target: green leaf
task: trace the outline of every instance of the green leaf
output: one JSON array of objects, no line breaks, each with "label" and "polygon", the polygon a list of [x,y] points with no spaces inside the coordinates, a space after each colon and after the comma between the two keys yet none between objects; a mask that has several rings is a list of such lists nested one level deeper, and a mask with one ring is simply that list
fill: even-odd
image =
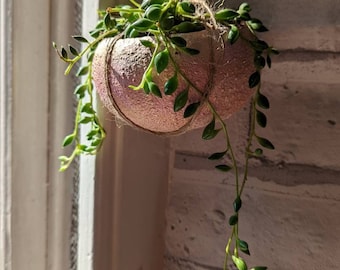
[{"label": "green leaf", "polygon": [[86,145],[82,144],[78,146],[80,150],[85,151],[87,151],[88,147]]},{"label": "green leaf", "polygon": [[67,59],[68,57],[67,51],[66,51],[64,47],[61,47],[61,53],[62,57]]},{"label": "green leaf", "polygon": [[202,134],[202,138],[206,140],[208,140],[214,138],[217,134],[215,130],[215,117],[213,117],[213,118],[209,124],[205,127]]},{"label": "green leaf", "polygon": [[232,168],[233,167],[223,164],[215,166],[215,168],[223,172],[227,172],[231,170]]},{"label": "green leaf", "polygon": [[197,103],[193,103],[189,105],[188,105],[184,112],[184,118],[186,118],[190,117],[195,114],[195,113],[199,107],[200,106],[200,102],[195,102]]},{"label": "green leaf", "polygon": [[159,25],[162,30],[167,31],[171,30],[173,27],[175,23],[175,19],[174,16],[166,14],[168,13],[166,11],[161,17],[159,21]]},{"label": "green leaf", "polygon": [[166,95],[170,95],[175,92],[178,87],[178,78],[176,73],[174,76],[167,80],[167,81],[164,86],[164,92]]},{"label": "green leaf", "polygon": [[229,221],[229,225],[232,226],[236,225],[238,222],[238,215],[232,215],[231,217],[230,215]]},{"label": "green leaf", "polygon": [[116,26],[116,22],[113,18],[112,20],[110,13],[106,13],[105,17],[104,18],[104,24],[106,29],[108,30],[112,29]]},{"label": "green leaf", "polygon": [[65,162],[69,161],[70,158],[66,156],[59,156],[58,159],[63,163],[67,163]]},{"label": "green leaf", "polygon": [[274,150],[275,148],[273,144],[267,139],[261,137],[257,137],[257,140],[260,145],[268,149]]},{"label": "green leaf", "polygon": [[193,22],[184,21],[179,24],[174,26],[172,29],[174,31],[178,33],[184,33],[195,32],[205,30],[205,26],[201,23],[191,23]]},{"label": "green leaf", "polygon": [[92,62],[93,58],[95,54],[95,53],[96,52],[92,51],[87,54],[87,58],[88,62]]},{"label": "green leaf", "polygon": [[156,45],[152,42],[148,40],[145,40],[141,39],[140,41],[143,46],[150,48],[154,48],[155,46]]},{"label": "green leaf", "polygon": [[149,0],[143,0],[141,6],[142,9],[146,9],[150,4],[151,1]]},{"label": "green leaf", "polygon": [[257,266],[250,269],[251,270],[267,270],[267,267],[263,266]]},{"label": "green leaf", "polygon": [[251,41],[250,43],[253,48],[258,52],[261,53],[265,50],[269,48],[268,44],[265,41],[261,40],[254,40],[256,41]]},{"label": "green leaf", "polygon": [[119,13],[120,17],[122,17],[128,20],[128,22],[132,22],[130,23],[137,21],[139,17],[139,14],[138,14],[133,11],[131,11],[132,7],[133,6],[127,5],[122,5],[120,6],[119,6],[121,10]]},{"label": "green leaf", "polygon": [[69,145],[74,141],[75,137],[75,135],[73,134],[69,134],[71,135],[66,136],[63,141],[63,147],[65,147]]},{"label": "green leaf", "polygon": [[156,96],[160,98],[162,98],[162,95],[160,90],[158,86],[153,82],[148,82],[148,87],[151,93]]},{"label": "green leaf", "polygon": [[272,64],[272,61],[270,56],[268,55],[267,54],[266,60],[268,68],[271,68]]},{"label": "green leaf", "polygon": [[96,139],[98,140],[94,140],[91,144],[91,146],[97,146],[101,144],[102,140],[100,139]]},{"label": "green leaf", "polygon": [[202,138],[205,140],[210,140],[216,137],[217,135],[220,131],[220,129],[216,130],[215,129],[215,118],[213,117],[212,121],[205,127],[202,134]]},{"label": "green leaf", "polygon": [[257,71],[253,73],[249,78],[249,79],[248,83],[250,88],[253,88],[259,84],[261,80],[261,75],[259,71]]},{"label": "green leaf", "polygon": [[96,29],[89,32],[90,36],[94,38],[100,37],[99,36],[103,30],[104,31],[106,30],[103,28],[100,29]]},{"label": "green leaf", "polygon": [[145,12],[145,17],[153,21],[158,21],[162,13],[162,9],[160,5],[152,5],[147,8]]},{"label": "green leaf", "polygon": [[233,207],[235,212],[238,212],[242,206],[242,201],[240,197],[239,196],[234,200],[233,205]]},{"label": "green leaf", "polygon": [[[144,93],[148,95],[149,93],[150,95],[150,90],[148,84],[148,82],[145,82],[143,86]],[[137,90],[136,88],[135,90]]]},{"label": "green leaf", "polygon": [[237,242],[239,247],[242,252],[248,255],[250,255],[250,253],[248,243],[240,239],[239,238]]},{"label": "green leaf", "polygon": [[140,31],[146,31],[151,28],[154,24],[154,22],[148,19],[142,18],[140,19],[139,19],[132,24],[131,23],[131,27],[132,27],[137,30]]},{"label": "green leaf", "polygon": [[175,36],[176,37],[171,37],[170,39],[172,43],[179,47],[186,47],[187,43],[185,39],[181,37]]},{"label": "green leaf", "polygon": [[144,9],[145,9],[151,5],[159,4],[163,4],[164,0],[143,0],[142,5],[141,3],[141,8]]},{"label": "green leaf", "polygon": [[222,129],[217,129],[219,130],[214,130],[209,134],[205,137],[202,139],[209,140],[210,140],[216,137],[221,130]]},{"label": "green leaf", "polygon": [[182,109],[186,104],[188,100],[188,96],[189,90],[187,87],[185,90],[180,93],[179,93],[174,102],[174,111],[176,112]]},{"label": "green leaf", "polygon": [[225,9],[218,11],[215,15],[215,19],[218,20],[227,21],[232,20],[239,16],[239,13],[232,9]]},{"label": "green leaf", "polygon": [[86,75],[88,73],[89,69],[89,67],[87,66],[82,66],[84,67],[80,67],[77,72],[76,75],[77,76],[79,77],[80,76]]},{"label": "green leaf", "polygon": [[138,31],[130,25],[129,28],[128,26],[125,32],[125,38],[134,38],[139,36],[139,31]]},{"label": "green leaf", "polygon": [[259,148],[257,148],[254,153],[256,156],[262,156],[263,154],[263,150]]},{"label": "green leaf", "polygon": [[95,114],[95,112],[92,107],[92,104],[91,103],[87,103],[82,107],[81,112],[82,112],[90,114]]},{"label": "green leaf", "polygon": [[87,132],[87,136],[86,134],[88,140],[91,140],[94,136],[98,134],[99,131],[97,130],[91,130],[88,134]]},{"label": "green leaf", "polygon": [[96,29],[103,29],[105,25],[104,26],[104,21],[103,20],[99,20],[95,28]]},{"label": "green leaf", "polygon": [[258,124],[260,127],[265,128],[267,124],[267,119],[264,113],[258,110],[256,110],[256,120]]},{"label": "green leaf", "polygon": [[82,118],[79,122],[79,124],[85,124],[89,123],[93,121],[93,117],[86,117]]},{"label": "green leaf", "polygon": [[247,21],[251,19],[251,15],[250,17],[249,13],[245,12],[237,11],[240,12],[240,18],[239,16],[240,20]]},{"label": "green leaf", "polygon": [[128,26],[127,26],[124,32],[124,38],[133,38],[133,34],[134,36],[136,32],[138,36],[139,34],[139,32],[130,25]]},{"label": "green leaf", "polygon": [[237,26],[233,25],[232,24],[228,34],[228,38],[227,36],[229,42],[231,43],[229,44],[234,44],[238,39],[240,35],[240,32]]},{"label": "green leaf", "polygon": [[62,165],[65,163],[61,162],[61,165],[59,169],[59,172],[63,172],[67,170],[69,166],[67,165]]},{"label": "green leaf", "polygon": [[251,11],[251,8],[248,3],[242,3],[239,7],[239,12],[247,12],[247,13]]},{"label": "green leaf", "polygon": [[146,80],[148,81],[152,81],[153,67],[151,67],[145,75]]},{"label": "green leaf", "polygon": [[258,54],[256,54],[254,58],[254,62],[255,66],[257,69],[261,69],[265,67],[266,61],[264,57]]},{"label": "green leaf", "polygon": [[88,88],[88,85],[86,84],[82,84],[84,85],[78,85],[75,90],[74,93],[75,94],[81,96],[79,97],[83,97]]},{"label": "green leaf", "polygon": [[184,1],[186,2],[179,3],[179,5],[182,9],[185,12],[190,14],[195,13],[195,9],[196,10],[194,5],[192,3],[188,2]]},{"label": "green leaf", "polygon": [[87,39],[83,37],[78,35],[75,35],[71,37],[73,38],[77,41],[83,43],[89,43]]},{"label": "green leaf", "polygon": [[79,54],[80,53],[76,50],[78,49],[76,49],[72,46],[69,44],[69,49],[71,53],[75,56],[78,56]]},{"label": "green leaf", "polygon": [[159,74],[163,71],[164,71],[167,66],[168,66],[169,60],[169,53],[167,49],[165,49],[157,54],[154,61],[157,73]]},{"label": "green leaf", "polygon": [[214,153],[207,158],[210,160],[218,160],[224,157],[227,152],[228,151],[223,151],[225,152],[218,152]]},{"label": "green leaf", "polygon": [[248,268],[245,261],[242,258],[234,256],[235,255],[232,255],[232,259],[234,263],[238,270],[247,270]]},{"label": "green leaf", "polygon": [[181,48],[183,51],[191,55],[196,55],[200,53],[199,49],[198,51],[197,49],[184,47],[185,48]]},{"label": "green leaf", "polygon": [[280,52],[276,49],[275,48],[271,48],[270,52],[271,50],[271,54],[272,53],[276,55],[279,55]]},{"label": "green leaf", "polygon": [[214,130],[215,130],[215,117],[213,117],[213,118],[208,125],[204,128],[202,137],[206,137],[204,135],[207,133],[209,133]]},{"label": "green leaf", "polygon": [[256,97],[256,101],[258,105],[259,106],[264,109],[268,109],[270,108],[270,104],[268,99],[267,98],[267,97],[260,93],[258,93],[258,95]]},{"label": "green leaf", "polygon": [[260,20],[256,19],[252,19],[249,21],[247,21],[247,23],[250,27],[252,29],[255,31],[260,32],[264,32],[269,30],[263,25],[263,24]]}]

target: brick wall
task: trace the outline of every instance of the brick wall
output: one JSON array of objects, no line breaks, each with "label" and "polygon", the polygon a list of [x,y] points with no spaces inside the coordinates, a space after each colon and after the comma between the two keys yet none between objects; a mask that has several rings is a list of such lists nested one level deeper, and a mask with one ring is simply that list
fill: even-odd
[{"label": "brick wall", "polygon": [[[281,50],[281,54],[274,59],[273,68],[264,72],[263,90],[271,100],[271,108],[267,113],[269,126],[261,132],[277,146],[275,151],[266,151],[263,159],[253,160],[251,164],[250,176],[243,198],[244,203],[240,218],[240,236],[249,243],[251,255],[247,260],[250,266],[261,264],[275,270],[322,269],[340,269],[340,66],[340,2],[335,0],[295,1],[248,1],[253,8],[253,15],[260,18],[271,31],[265,34],[264,38]],[[213,163],[205,158],[210,154],[221,149],[218,145],[223,144],[222,137],[208,143],[200,139],[201,130],[197,130],[171,140],[175,156],[175,161],[170,188],[167,216],[166,251],[166,269],[173,270],[195,269],[199,270],[214,269],[222,269],[225,245],[231,229],[227,224],[232,211],[232,202],[235,196],[232,175],[218,172],[213,169]],[[243,157],[242,149],[247,132],[248,107],[227,120],[239,162]],[[231,6],[236,6],[240,1],[226,1]]]}]

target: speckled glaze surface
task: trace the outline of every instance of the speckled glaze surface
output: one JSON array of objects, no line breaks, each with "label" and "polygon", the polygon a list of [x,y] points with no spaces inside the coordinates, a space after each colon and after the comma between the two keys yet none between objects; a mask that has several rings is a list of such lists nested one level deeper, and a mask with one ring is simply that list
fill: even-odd
[{"label": "speckled glaze surface", "polygon": [[[139,39],[120,39],[116,41],[111,38],[100,43],[97,49],[93,63],[93,78],[98,93],[105,107],[120,120],[138,128],[155,133],[168,135],[177,134],[206,125],[212,118],[210,111],[203,101],[201,96],[192,89],[189,92],[189,104],[193,102],[202,101],[202,105],[193,117],[184,119],[183,115],[184,109],[178,112],[173,112],[173,105],[175,96],[186,88],[187,84],[179,76],[179,86],[176,93],[171,96],[163,95],[163,99],[152,95],[146,95],[143,90],[136,91],[131,89],[128,85],[138,85],[152,57],[152,50],[142,45]],[[184,74],[193,82],[195,86],[203,92],[208,93],[207,97],[221,116],[225,119],[244,106],[253,92],[248,86],[248,78],[254,70],[253,63],[253,52],[243,40],[239,39],[234,45],[222,44],[216,31],[203,31],[195,33],[191,33],[184,36],[188,43],[188,47],[200,50],[200,54],[192,56],[182,52],[170,52]],[[167,69],[160,74],[153,73],[154,80],[163,92],[164,83],[174,74],[174,69],[170,62]],[[152,40],[152,37],[143,37],[143,39]]]}]

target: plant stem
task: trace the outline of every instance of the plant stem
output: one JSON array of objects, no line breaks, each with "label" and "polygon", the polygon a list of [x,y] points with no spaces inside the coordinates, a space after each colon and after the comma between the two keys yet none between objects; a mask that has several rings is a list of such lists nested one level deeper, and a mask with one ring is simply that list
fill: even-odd
[{"label": "plant stem", "polygon": [[81,111],[82,104],[82,100],[80,99],[78,102],[77,108],[75,121],[74,128],[72,135],[76,138],[76,142],[77,146],[73,151],[71,155],[67,158],[67,162],[62,164],[62,165],[59,170],[60,171],[65,171],[70,165],[73,161],[76,156],[78,155],[79,151],[78,147],[79,143],[79,135],[78,137],[79,131],[79,123]]},{"label": "plant stem", "polygon": [[[246,155],[245,164],[245,168],[244,175],[240,191],[240,197],[242,195],[247,180],[249,168],[249,160],[253,154],[252,153],[251,149],[252,143],[254,136],[256,136],[255,131],[256,108],[256,98],[253,98],[251,102],[251,106],[250,111],[251,109],[250,116],[250,125],[247,145],[245,151],[245,157]],[[256,90],[255,97],[259,92],[261,88],[261,83],[259,83]]]},{"label": "plant stem", "polygon": [[[235,184],[236,188],[235,189],[236,197],[241,197],[241,192],[239,186],[239,170],[233,148],[231,144],[228,130],[226,124],[223,120],[220,115],[216,110],[214,106],[208,98],[206,101],[209,108],[215,118],[217,119],[221,126],[226,140],[226,147],[229,151],[229,155],[231,159],[235,175]],[[192,88],[203,97],[204,93],[192,82],[180,68],[170,52],[168,43],[166,38],[163,34],[163,38],[165,41],[165,45],[169,52],[169,57],[174,67],[176,72],[180,74],[181,76],[188,84]],[[238,224],[234,224],[231,236],[229,238],[226,248],[226,253],[224,266],[224,270],[228,270],[227,262],[230,255],[230,246],[233,238],[235,238],[235,250],[234,255],[238,258],[238,247],[237,243],[238,239]],[[234,214],[239,218],[238,212]],[[244,180],[243,186],[245,182]]]},{"label": "plant stem", "polygon": [[98,37],[92,42],[87,45],[76,57],[74,57],[65,71],[65,75],[68,75],[71,70],[75,64],[75,63],[79,61],[87,51],[95,46],[102,40],[108,36],[114,34],[118,33],[118,31],[117,29],[113,29],[104,33]]},{"label": "plant stem", "polygon": [[111,13],[117,13],[121,12],[132,13],[142,13],[145,11],[142,9],[136,9],[120,8],[116,8],[118,7],[112,8],[110,7],[106,9],[106,12]]},{"label": "plant stem", "polygon": [[130,0],[130,2],[138,8],[142,7],[141,6],[139,3],[134,0]]},{"label": "plant stem", "polygon": [[[89,69],[88,76],[86,80],[86,84],[88,85],[88,93],[90,101],[88,102],[91,104],[92,108],[96,108],[95,107],[93,96],[93,87],[92,80],[93,82],[92,73],[92,62],[90,62],[89,65]],[[106,136],[106,134],[103,127],[98,123],[100,123],[98,117],[96,113],[93,113],[93,120],[91,123],[91,128],[93,129],[98,127],[100,131],[101,136],[101,140],[105,140],[104,139]],[[95,150],[94,154],[96,152]]]},{"label": "plant stem", "polygon": [[[141,81],[139,85],[137,86],[129,85],[130,88],[134,90],[139,90],[143,88],[145,83],[147,80],[147,76],[148,76],[150,71],[152,70],[152,66],[154,65],[154,60],[157,53],[159,49],[159,43],[161,42],[157,42],[155,49],[152,55],[152,57],[147,68],[144,73]],[[156,37],[157,39],[157,36]]]},{"label": "plant stem", "polygon": [[225,250],[226,252],[224,263],[224,270],[228,270],[228,264],[227,266],[229,254],[231,242],[232,242],[233,234],[229,237]]},{"label": "plant stem", "polygon": [[229,133],[227,127],[225,123],[210,101],[208,100],[207,99],[207,103],[209,107],[209,108],[213,114],[218,120],[222,127],[222,129],[225,135],[227,148],[230,152],[230,156],[233,166],[235,173],[235,178],[236,192],[236,196],[237,198],[240,194],[239,193],[239,172],[237,164],[232,145],[231,145]]}]

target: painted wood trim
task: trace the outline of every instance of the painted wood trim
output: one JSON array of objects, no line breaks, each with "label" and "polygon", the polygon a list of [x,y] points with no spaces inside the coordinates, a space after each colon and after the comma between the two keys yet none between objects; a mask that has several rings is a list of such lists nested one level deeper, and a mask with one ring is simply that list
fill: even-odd
[{"label": "painted wood trim", "polygon": [[12,68],[11,63],[12,52],[11,45],[11,30],[12,32],[11,20],[6,19],[12,14],[12,2],[9,0],[0,0],[0,269],[7,270],[11,270],[11,243],[11,199],[11,127],[11,110],[12,91],[11,76],[10,72]]},{"label": "painted wood trim", "polygon": [[47,39],[47,45],[50,53],[49,62],[49,84],[48,107],[48,166],[47,171],[48,187],[46,196],[47,198],[47,243],[46,245],[47,263],[46,269],[51,270],[69,269],[71,256],[70,245],[72,215],[71,217],[73,190],[73,179],[74,171],[78,169],[74,164],[64,173],[59,172],[60,163],[58,159],[59,155],[69,154],[70,148],[62,149],[61,145],[65,136],[73,131],[74,99],[72,90],[74,85],[72,76],[64,76],[65,64],[59,58],[54,51],[51,44],[54,40],[58,45],[75,44],[74,40],[70,37],[74,34],[76,19],[74,15],[75,1],[63,0],[50,0],[50,14],[49,35]]},{"label": "painted wood trim", "polygon": [[[88,156],[82,155],[84,156],[80,156],[80,162],[79,175],[80,179],[79,184],[79,206],[78,235],[77,268],[83,270],[93,270],[93,243],[94,237],[93,233],[94,229],[94,200],[95,170],[96,157],[88,155]],[[82,34],[87,37],[89,37],[88,32],[93,29],[97,22],[97,13],[99,1],[87,0],[83,0],[82,9]],[[80,128],[81,138],[82,142],[86,140],[86,134],[90,131],[86,125],[82,125]],[[97,100],[94,95],[94,100]]]},{"label": "painted wood trim", "polygon": [[106,269],[110,270],[129,269],[143,270],[141,269],[156,270],[163,269],[165,218],[165,212],[167,201],[169,170],[170,170],[169,139],[160,137],[135,130],[129,127],[117,127],[109,113],[105,112],[105,126],[107,133],[107,138],[97,159],[95,210],[94,270]]},{"label": "painted wood trim", "polygon": [[70,33],[66,31],[73,13],[68,0],[38,0],[34,2],[1,0],[1,47],[0,118],[1,123],[0,140],[1,145],[0,160],[0,223],[0,269],[9,270],[32,270],[69,269],[69,235],[71,218],[70,214],[71,200],[71,172],[62,175],[58,171],[58,156],[61,152],[60,143],[71,125],[72,103],[67,105],[67,100],[72,100],[70,91],[64,91],[71,87],[70,80],[63,76],[63,65],[58,66],[54,63],[60,62],[53,51],[51,43],[53,38],[63,43]]},{"label": "painted wood trim", "polygon": [[[13,82],[12,119],[12,147],[11,216],[12,270],[27,269],[46,270],[46,255],[47,229],[46,225],[47,217],[47,191],[48,177],[47,173],[48,157],[48,97],[49,55],[47,39],[49,35],[49,1],[36,0],[34,9],[29,1],[13,1],[13,69],[12,78]],[[28,243],[35,243],[31,248],[27,248]]]}]

